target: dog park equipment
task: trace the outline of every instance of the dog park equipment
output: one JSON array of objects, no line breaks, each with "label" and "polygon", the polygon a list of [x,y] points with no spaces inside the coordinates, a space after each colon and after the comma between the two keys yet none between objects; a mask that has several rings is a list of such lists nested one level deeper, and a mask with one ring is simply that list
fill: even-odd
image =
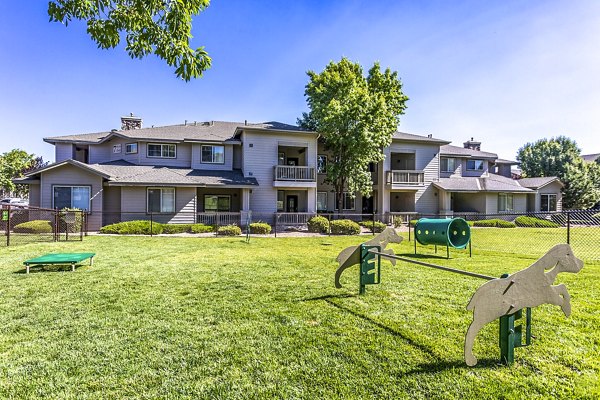
[{"label": "dog park equipment", "polygon": [[[464,354],[466,365],[475,366],[477,361],[472,352],[474,340],[480,329],[489,322],[499,319],[499,335],[500,361],[508,366],[514,362],[514,348],[531,345],[531,320],[532,308],[544,304],[560,305],[566,317],[571,313],[570,296],[564,284],[552,285],[560,272],[578,273],[583,266],[583,262],[574,256],[571,247],[567,244],[556,245],[543,256],[527,268],[511,275],[505,274],[500,278],[442,266],[395,255],[392,249],[384,249],[391,242],[400,243],[402,238],[391,232],[392,228],[387,228],[384,232],[365,243],[344,249],[337,257],[339,266],[335,274],[335,286],[341,289],[340,276],[344,270],[355,264],[360,264],[359,293],[364,295],[367,284],[377,284],[381,282],[380,262],[382,258],[387,259],[395,265],[395,261],[403,261],[417,265],[487,280],[473,295],[466,308],[473,311],[473,319],[466,333],[464,347]],[[526,315],[524,324],[515,326],[515,322],[522,318],[523,308]],[[523,338],[523,327],[526,331]]]},{"label": "dog park equipment", "polygon": [[467,221],[461,218],[448,218],[442,219],[420,218],[414,226],[414,235],[415,239],[414,248],[415,254],[417,254],[417,242],[422,245],[434,245],[437,253],[437,245],[446,246],[447,254],[447,258],[449,258],[449,248],[464,249],[469,245],[469,253],[471,257],[471,232]]},{"label": "dog park equipment", "polygon": [[26,271],[28,275],[29,274],[31,266],[40,265],[71,265],[72,271],[75,271],[75,265],[86,259],[90,259],[90,266],[94,265],[93,264],[93,258],[95,255],[95,253],[54,253],[52,254],[46,254],[42,256],[24,261],[23,263],[26,267]]}]

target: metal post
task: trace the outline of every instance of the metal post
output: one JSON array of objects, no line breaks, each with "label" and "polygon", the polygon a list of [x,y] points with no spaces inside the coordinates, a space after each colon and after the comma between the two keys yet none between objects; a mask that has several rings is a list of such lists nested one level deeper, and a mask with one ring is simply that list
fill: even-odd
[{"label": "metal post", "polygon": [[327,214],[328,216],[327,215],[328,221],[328,235],[330,238],[331,234],[331,214]]},{"label": "metal post", "polygon": [[373,210],[372,217],[372,235],[375,235],[375,213]]},{"label": "metal post", "polygon": [[153,214],[154,213],[150,212],[150,235],[152,238],[153,234]]},{"label": "metal post", "polygon": [[411,221],[409,216],[408,219],[408,226],[409,230],[408,235],[408,240],[410,243],[411,239]]},{"label": "metal post", "polygon": [[7,248],[10,244],[10,239],[11,221],[11,208],[9,204],[8,207],[8,211],[7,224],[6,233],[7,239],[6,237],[7,244]]},{"label": "metal post", "polygon": [[277,229],[278,215],[276,211],[274,214],[274,221],[275,239],[277,236],[277,231],[278,227]]},{"label": "metal post", "polygon": [[447,259],[449,259],[449,245],[448,244],[446,245],[447,249]]},{"label": "metal post", "polygon": [[471,244],[472,240],[470,237],[469,242],[469,257],[472,257],[472,246]]},{"label": "metal post", "polygon": [[571,212],[567,211],[567,244],[570,244],[570,213]]}]

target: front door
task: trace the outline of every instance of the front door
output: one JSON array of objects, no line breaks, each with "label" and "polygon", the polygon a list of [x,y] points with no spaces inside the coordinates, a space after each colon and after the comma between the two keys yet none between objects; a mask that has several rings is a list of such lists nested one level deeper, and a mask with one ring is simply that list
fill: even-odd
[{"label": "front door", "polygon": [[298,196],[296,195],[288,195],[286,199],[286,212],[298,212]]}]

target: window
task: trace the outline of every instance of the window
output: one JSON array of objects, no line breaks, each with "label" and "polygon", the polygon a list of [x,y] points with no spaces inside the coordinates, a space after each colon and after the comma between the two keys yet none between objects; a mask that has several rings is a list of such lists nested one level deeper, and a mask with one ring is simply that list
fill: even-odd
[{"label": "window", "polygon": [[441,167],[441,172],[455,172],[456,170],[456,159],[454,158],[442,158],[440,159]]},{"label": "window", "polygon": [[327,156],[325,155],[318,155],[317,158],[317,173],[320,174],[324,174],[326,173],[327,163]]},{"label": "window", "polygon": [[[355,210],[355,197],[354,197],[348,192],[344,192],[343,199],[343,210]],[[335,202],[336,202],[335,207],[336,211],[338,208],[337,201],[337,197],[336,195]]]},{"label": "window", "polygon": [[147,188],[147,212],[160,213],[175,213],[175,188]]},{"label": "window", "polygon": [[285,198],[285,194],[284,191],[280,190],[278,191],[277,192],[277,211],[283,211],[284,209]]},{"label": "window", "polygon": [[118,154],[116,153],[121,153],[122,149],[122,145],[120,144],[115,144],[117,145],[113,145],[113,153]]},{"label": "window", "polygon": [[201,163],[205,163],[224,164],[224,146],[203,145],[201,148]]},{"label": "window", "polygon": [[317,211],[327,211],[327,192],[318,192],[317,195]]},{"label": "window", "polygon": [[508,194],[502,193],[498,195],[498,211],[514,211],[513,204],[513,194]]},{"label": "window", "polygon": [[87,186],[53,186],[53,208],[59,209],[68,208],[75,208],[83,210],[90,210],[90,197],[91,187]]},{"label": "window", "polygon": [[469,159],[471,160],[467,160],[467,170],[476,171],[482,171],[483,169],[484,162],[483,160]]},{"label": "window", "polygon": [[541,197],[541,204],[540,211],[546,212],[557,211],[557,195],[555,194],[542,194]]},{"label": "window", "polygon": [[229,195],[204,195],[204,208],[205,212],[227,212],[231,210],[231,199]]},{"label": "window", "polygon": [[147,157],[154,158],[176,158],[176,144],[147,144]]},{"label": "window", "polygon": [[125,153],[128,154],[137,154],[138,152],[138,144],[136,143],[127,143],[125,146]]}]

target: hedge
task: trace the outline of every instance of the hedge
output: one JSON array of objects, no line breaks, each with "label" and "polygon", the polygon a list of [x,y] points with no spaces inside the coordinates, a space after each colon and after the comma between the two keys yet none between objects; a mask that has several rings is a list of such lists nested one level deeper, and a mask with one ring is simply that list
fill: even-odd
[{"label": "hedge", "polygon": [[267,223],[260,221],[249,224],[250,233],[255,234],[270,234],[272,229],[272,227]]},{"label": "hedge", "polygon": [[[105,226],[100,229],[100,233],[109,234],[135,234],[150,235],[151,224],[149,220],[135,220],[133,221],[129,221],[117,223]],[[163,224],[155,222],[152,225],[152,234],[156,235],[163,233]]]},{"label": "hedge", "polygon": [[387,225],[379,221],[361,221],[363,222],[359,222],[359,225],[363,227],[368,229],[369,231],[373,231],[373,226],[374,228],[374,232],[377,233],[383,232],[383,231],[387,226]]},{"label": "hedge", "polygon": [[561,226],[557,223],[547,220],[534,217],[522,216],[518,216],[514,221],[515,224],[520,227],[528,227],[551,228],[556,228]]},{"label": "hedge", "polygon": [[198,223],[200,224],[192,224],[190,228],[190,233],[198,234],[200,233],[204,233],[215,232],[216,228],[212,226]]},{"label": "hedge", "polygon": [[356,235],[360,233],[361,229],[358,223],[347,219],[343,219],[341,220],[335,220],[330,222],[330,228],[332,234],[341,235]]},{"label": "hedge", "polygon": [[13,228],[13,232],[18,233],[32,233],[36,234],[47,233],[53,233],[53,228],[50,222],[45,220],[33,220],[15,225]]},{"label": "hedge", "polygon": [[330,224],[328,218],[321,216],[316,216],[309,219],[307,223],[308,231],[314,233],[324,233],[322,234],[328,233]]},{"label": "hedge", "polygon": [[217,230],[218,235],[229,236],[237,236],[241,235],[241,230],[238,226],[234,225],[228,225],[220,227],[219,226],[218,231]]},{"label": "hedge", "polygon": [[486,220],[481,220],[475,221],[473,222],[473,226],[478,227],[487,227],[508,228],[515,228],[516,224],[513,222],[507,221],[500,219],[488,219]]}]

